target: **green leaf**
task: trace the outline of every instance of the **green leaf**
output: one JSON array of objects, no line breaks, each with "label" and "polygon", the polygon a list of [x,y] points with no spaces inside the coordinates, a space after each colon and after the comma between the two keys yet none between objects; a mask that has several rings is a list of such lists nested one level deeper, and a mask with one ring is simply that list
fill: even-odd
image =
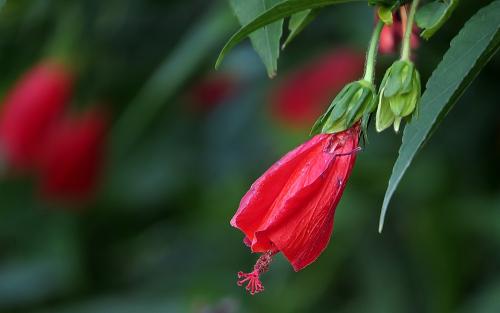
[{"label": "green leaf", "polygon": [[312,10],[310,9],[305,11],[297,13],[291,16],[288,27],[289,27],[290,32],[285,42],[282,47],[284,49],[303,29],[315,19],[319,12],[319,10]]},{"label": "green leaf", "polygon": [[[281,19],[265,26],[261,29],[250,34],[250,39],[255,50],[259,55],[266,67],[269,77],[275,77],[277,69],[277,62],[280,50],[280,40],[282,35],[283,19]],[[258,16],[283,0],[230,0],[231,6],[237,17],[241,25],[245,25],[253,20]]]},{"label": "green leaf", "polygon": [[444,24],[450,17],[456,7],[458,3],[458,0],[454,0],[446,1],[442,0],[438,0],[427,4],[418,10],[416,17],[416,22],[418,26],[425,30],[420,34],[424,39],[428,39],[434,35]]},{"label": "green leaf", "polygon": [[398,158],[394,166],[393,170],[384,199],[380,218],[379,231],[382,230],[389,202],[403,176],[416,154],[444,117],[454,105],[479,73],[500,47],[500,0],[496,0],[489,5],[483,8],[468,21],[457,36],[453,39],[447,52],[427,83],[427,88],[421,100],[421,111],[418,119],[412,121],[405,129]]},{"label": "green leaf", "polygon": [[340,3],[365,1],[363,0],[286,0],[274,6],[247,23],[246,25],[241,28],[233,35],[222,49],[216,62],[215,68],[219,67],[224,57],[233,47],[252,33],[265,26],[289,16],[290,16],[296,13],[311,9],[319,8]]}]

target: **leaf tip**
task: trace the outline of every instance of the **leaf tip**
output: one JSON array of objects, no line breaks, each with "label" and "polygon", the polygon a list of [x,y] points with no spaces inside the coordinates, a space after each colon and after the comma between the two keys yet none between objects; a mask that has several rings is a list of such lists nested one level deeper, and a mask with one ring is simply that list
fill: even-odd
[{"label": "leaf tip", "polygon": [[379,234],[381,234],[383,230],[385,218],[387,210],[387,205],[384,199],[384,204],[383,204],[379,220],[379,225],[378,230]]},{"label": "leaf tip", "polygon": [[380,234],[382,233],[384,224],[383,220],[382,219],[379,223],[378,232]]},{"label": "leaf tip", "polygon": [[222,62],[222,57],[219,55],[216,61],[214,66],[215,70],[218,70],[219,69]]}]

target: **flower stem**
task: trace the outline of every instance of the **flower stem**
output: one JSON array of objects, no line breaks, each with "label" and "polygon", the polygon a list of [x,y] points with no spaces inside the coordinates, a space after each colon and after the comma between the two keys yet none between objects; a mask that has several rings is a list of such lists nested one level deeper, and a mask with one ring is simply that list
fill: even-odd
[{"label": "flower stem", "polygon": [[379,20],[373,32],[370,42],[369,48],[367,53],[365,67],[365,71],[363,79],[373,84],[374,78],[376,61],[379,41],[380,36],[382,28],[383,28],[384,24],[381,20]]},{"label": "flower stem", "polygon": [[407,19],[404,32],[403,45],[402,43],[401,58],[403,60],[408,60],[410,59],[411,49],[411,37],[413,30],[413,25],[416,12],[417,8],[419,4],[420,0],[413,0]]}]

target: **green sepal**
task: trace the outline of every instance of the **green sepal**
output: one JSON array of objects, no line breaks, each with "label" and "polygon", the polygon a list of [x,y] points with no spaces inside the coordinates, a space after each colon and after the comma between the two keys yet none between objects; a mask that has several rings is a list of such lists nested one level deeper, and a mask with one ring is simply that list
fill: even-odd
[{"label": "green sepal", "polygon": [[330,119],[332,123],[337,121],[343,117],[346,113],[349,107],[349,103],[357,92],[358,90],[354,83],[350,83],[344,88],[344,92],[339,94],[339,96],[334,99],[331,104],[332,109]]},{"label": "green sepal", "polygon": [[394,62],[391,66],[386,72],[385,76],[387,77],[383,95],[388,98],[393,96],[401,90],[402,85],[402,81],[401,74],[406,62],[401,60]]},{"label": "green sepal", "polygon": [[350,83],[344,87],[340,93],[336,96],[327,110],[316,122],[312,128],[311,135],[314,135],[320,133],[334,133],[346,130],[351,127],[362,118],[364,114],[369,114],[373,109],[374,103],[376,98],[374,85],[367,81],[361,80]]},{"label": "green sepal", "polygon": [[411,92],[413,86],[414,80],[415,66],[410,62],[406,62],[406,64],[401,73],[402,81],[401,93],[407,93]]},{"label": "green sepal", "polygon": [[382,96],[383,90],[380,93],[379,97],[380,97],[376,114],[376,128],[377,132],[381,132],[389,127],[393,124],[395,116],[389,105],[388,101]]},{"label": "green sepal", "polygon": [[362,116],[364,112],[363,108],[366,108],[366,99],[368,98],[369,94],[370,93],[366,90],[362,89],[358,91],[359,92],[355,95],[356,97],[358,93],[360,93],[359,97],[349,109],[346,115],[345,121],[346,125],[350,125],[352,124],[354,120],[359,120]]},{"label": "green sepal", "polygon": [[393,17],[392,8],[383,6],[382,6],[378,8],[377,13],[378,16],[380,20],[384,22],[385,25],[392,25],[393,23]]}]

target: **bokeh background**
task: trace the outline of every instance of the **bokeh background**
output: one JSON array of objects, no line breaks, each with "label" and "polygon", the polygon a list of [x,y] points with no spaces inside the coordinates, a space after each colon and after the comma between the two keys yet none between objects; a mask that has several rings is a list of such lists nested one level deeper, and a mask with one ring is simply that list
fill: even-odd
[{"label": "bokeh background", "polygon": [[[42,172],[49,179],[40,178],[39,170],[18,171],[3,160],[0,187],[0,312],[72,313],[185,312],[205,313],[268,312],[500,312],[500,111],[498,96],[500,61],[498,54],[475,81],[414,162],[391,204],[384,232],[379,236],[377,229],[380,206],[401,138],[389,130],[379,135],[371,130],[336,214],[334,232],[328,248],[316,262],[298,273],[279,255],[263,278],[266,291],[253,297],[236,285],[236,271],[250,269],[256,259],[242,243],[242,234],[228,225],[241,197],[255,179],[280,156],[307,138],[310,125],[344,83],[361,75],[363,51],[372,31],[374,12],[364,3],[340,5],[324,9],[316,20],[284,50],[280,58],[278,76],[271,81],[248,41],[235,48],[217,73],[212,69],[219,49],[238,25],[226,1],[177,0],[13,0],[4,2],[0,12],[0,94],[3,100],[25,73],[48,58],[65,64],[74,77],[74,90],[65,110],[79,117],[90,110],[106,114],[106,132],[96,132],[95,146],[85,146],[88,156],[77,158],[72,147],[57,151],[60,158]],[[472,14],[490,1],[462,1],[454,16],[430,42],[420,42],[415,59],[425,81],[448,47],[449,41]],[[98,169],[90,191],[76,198],[66,196],[64,187],[47,194],[47,184],[63,171],[63,184],[72,184],[81,168]],[[378,64],[378,76],[398,55],[383,54]],[[72,166],[65,166],[65,158],[76,158]],[[65,142],[75,142],[69,134]]]}]

